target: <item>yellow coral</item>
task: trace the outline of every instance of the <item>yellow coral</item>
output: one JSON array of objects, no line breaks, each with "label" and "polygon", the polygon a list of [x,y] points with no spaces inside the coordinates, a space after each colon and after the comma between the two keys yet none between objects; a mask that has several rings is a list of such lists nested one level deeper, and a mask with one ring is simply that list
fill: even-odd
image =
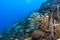
[{"label": "yellow coral", "polygon": [[56,24],[55,29],[56,33],[56,37],[60,37],[60,24]]},{"label": "yellow coral", "polygon": [[33,38],[29,37],[24,40],[33,40],[31,39]]}]

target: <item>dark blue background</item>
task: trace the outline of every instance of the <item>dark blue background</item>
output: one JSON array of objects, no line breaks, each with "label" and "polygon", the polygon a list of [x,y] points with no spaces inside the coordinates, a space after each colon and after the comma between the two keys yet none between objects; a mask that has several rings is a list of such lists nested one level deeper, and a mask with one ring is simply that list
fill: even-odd
[{"label": "dark blue background", "polygon": [[2,32],[6,27],[6,29],[10,28],[10,27],[14,21],[18,20],[22,18],[23,18],[29,14],[29,12],[31,12],[39,8],[42,3],[46,1],[47,0],[0,0],[0,33],[2,33]]}]

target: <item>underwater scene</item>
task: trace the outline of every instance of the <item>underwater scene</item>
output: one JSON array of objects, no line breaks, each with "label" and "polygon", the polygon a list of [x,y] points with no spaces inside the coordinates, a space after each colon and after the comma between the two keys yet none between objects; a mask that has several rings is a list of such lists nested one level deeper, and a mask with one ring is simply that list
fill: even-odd
[{"label": "underwater scene", "polygon": [[[29,13],[25,18],[15,21],[11,27],[12,28],[10,28],[6,31],[3,32],[0,36],[0,40],[60,40],[60,0],[47,0],[47,1],[42,3],[40,7],[40,8],[37,9],[31,12],[29,12]],[[30,0],[29,2],[31,2]]]}]

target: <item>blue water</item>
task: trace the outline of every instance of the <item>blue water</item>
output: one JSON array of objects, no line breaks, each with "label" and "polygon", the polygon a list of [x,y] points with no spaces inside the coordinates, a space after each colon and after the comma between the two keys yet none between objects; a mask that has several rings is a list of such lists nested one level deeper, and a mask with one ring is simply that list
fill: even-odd
[{"label": "blue water", "polygon": [[5,28],[7,31],[8,27],[9,29],[10,27],[14,21],[15,21],[22,18],[26,17],[29,13],[30,12],[37,10],[43,2],[46,2],[46,0],[0,0],[0,33],[2,33]]}]

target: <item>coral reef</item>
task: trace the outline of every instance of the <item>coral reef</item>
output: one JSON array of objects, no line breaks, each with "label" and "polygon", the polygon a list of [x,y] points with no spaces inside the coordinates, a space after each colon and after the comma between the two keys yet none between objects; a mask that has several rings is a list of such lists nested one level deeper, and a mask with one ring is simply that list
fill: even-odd
[{"label": "coral reef", "polygon": [[[55,40],[54,38],[60,38],[60,31],[59,31],[60,30],[60,24],[57,23],[60,23],[60,12],[59,12],[60,11],[60,7],[59,6],[60,6],[60,0],[47,0],[47,2],[46,2],[41,5],[41,7],[37,11],[33,12],[30,15],[29,14],[27,18],[20,20],[16,22],[12,25],[12,28],[9,30],[1,35],[0,35],[0,40]],[[52,26],[54,26],[56,29],[53,30],[48,30],[52,28],[53,29]],[[54,32],[56,32],[56,35],[54,35]],[[57,36],[53,38],[53,36]],[[50,35],[53,34],[53,36]],[[55,31],[53,32],[53,31]],[[54,25],[53,24],[54,24]],[[57,24],[58,24],[58,25]],[[52,32],[51,31],[52,31]],[[52,32],[53,32],[53,33]]]}]

